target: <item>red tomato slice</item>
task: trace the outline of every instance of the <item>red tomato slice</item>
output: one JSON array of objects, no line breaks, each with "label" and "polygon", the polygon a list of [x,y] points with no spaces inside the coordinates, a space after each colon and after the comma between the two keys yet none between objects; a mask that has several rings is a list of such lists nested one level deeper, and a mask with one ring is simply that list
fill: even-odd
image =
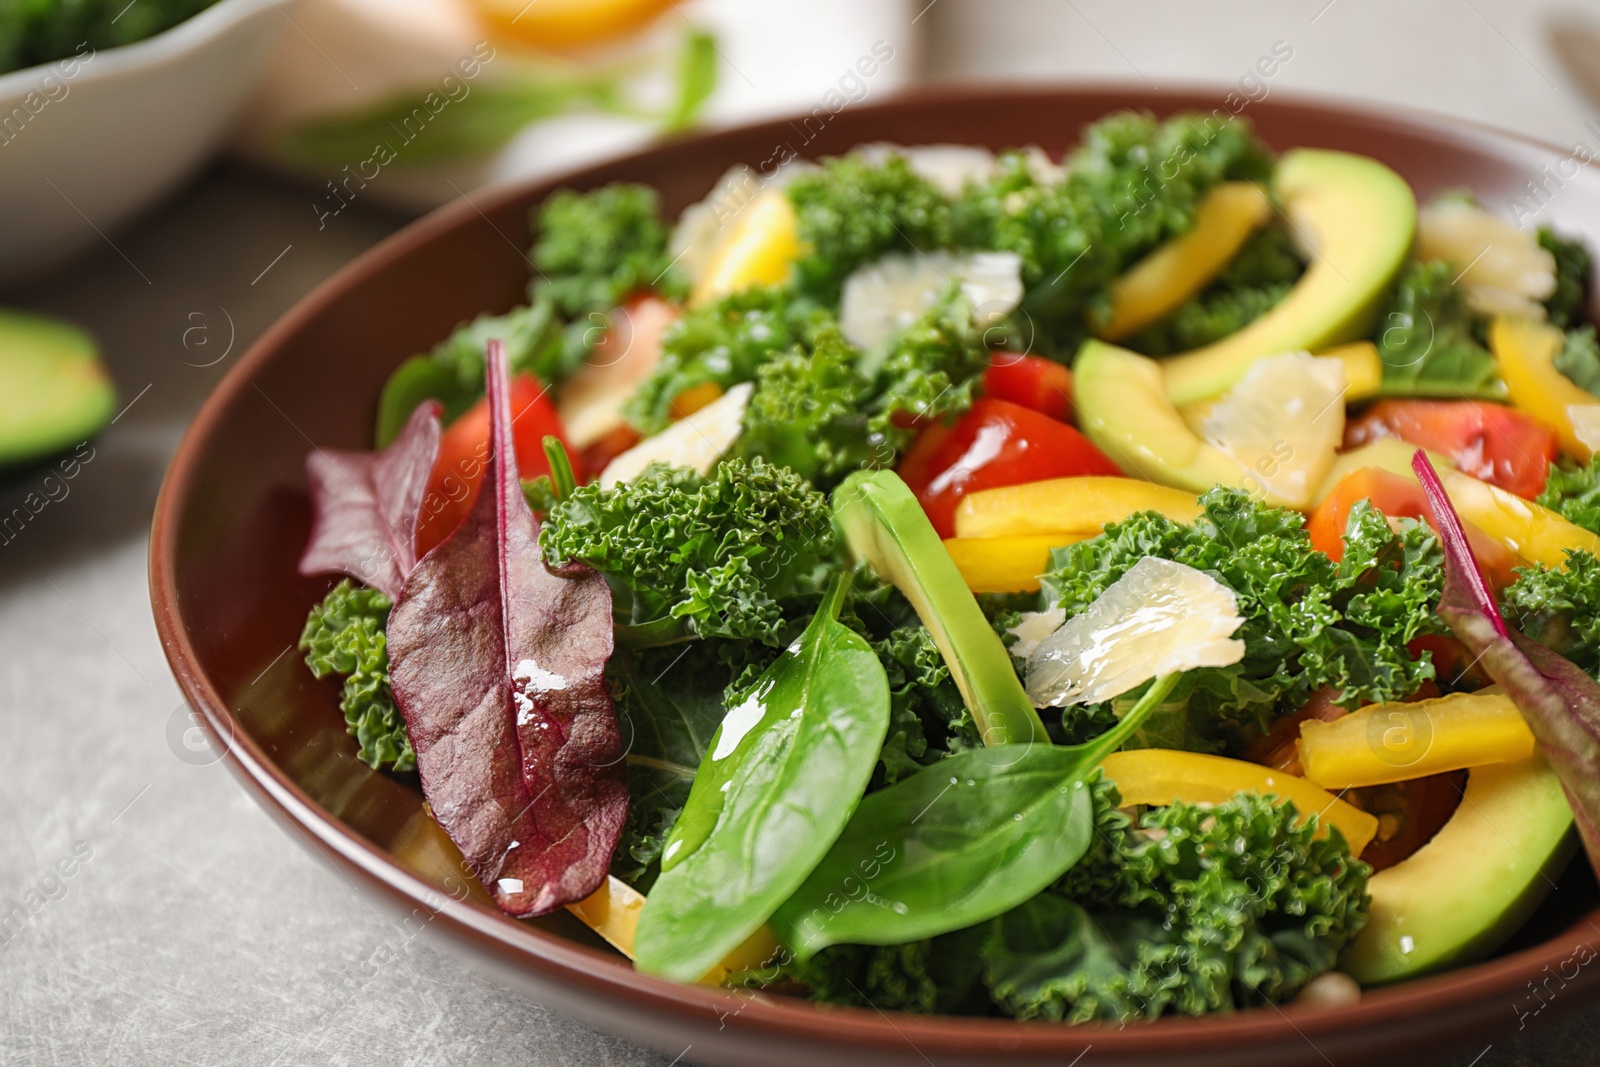
[{"label": "red tomato slice", "polygon": [[1435,836],[1453,816],[1461,801],[1467,777],[1466,771],[1456,771],[1352,791],[1346,797],[1379,818],[1379,834],[1363,851],[1360,858],[1378,872],[1391,867],[1409,857]]},{"label": "red tomato slice", "polygon": [[1557,458],[1559,446],[1558,434],[1522,412],[1490,401],[1406,400],[1389,399],[1377,402],[1346,426],[1344,447],[1349,448],[1389,435],[1449,455],[1459,470],[1528,499],[1534,499],[1544,487],[1550,463]]},{"label": "red tomato slice", "polygon": [[[474,500],[483,477],[488,454],[489,416],[486,399],[482,399],[445,429],[424,500],[416,541],[419,557],[444,540],[465,517]],[[548,390],[531,374],[518,374],[511,382],[510,406],[513,418],[513,437],[520,477],[527,480],[551,472],[542,446],[545,435],[553,435],[566,443],[565,433]],[[577,481],[583,482],[582,457],[569,451]]]},{"label": "red tomato slice", "polygon": [[[1342,537],[1352,508],[1360,500],[1369,500],[1378,511],[1389,517],[1419,519],[1431,522],[1424,493],[1418,484],[1393,473],[1375,468],[1361,468],[1344,476],[1332,492],[1308,517],[1307,528],[1313,546],[1337,561],[1342,559],[1344,548]],[[1516,579],[1512,569],[1520,564],[1516,555],[1502,543],[1490,537],[1471,524],[1463,523],[1470,545],[1488,582],[1498,591]]]},{"label": "red tomato slice", "polygon": [[1124,473],[1073,427],[1020,405],[990,397],[982,397],[952,425],[934,424],[921,431],[897,470],[916,495],[942,539],[954,536],[954,511],[961,498],[969,492],[1051,478],[1087,475],[1120,475]]},{"label": "red tomato slice", "polygon": [[983,381],[983,391],[986,396],[1018,404],[1063,422],[1073,419],[1073,373],[1065,366],[1050,359],[1008,352],[993,353]]}]

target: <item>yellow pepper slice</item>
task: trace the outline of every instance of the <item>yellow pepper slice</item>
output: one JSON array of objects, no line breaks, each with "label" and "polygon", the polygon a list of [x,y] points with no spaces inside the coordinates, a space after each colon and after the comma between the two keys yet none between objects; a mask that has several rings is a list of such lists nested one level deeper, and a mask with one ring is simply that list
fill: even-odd
[{"label": "yellow pepper slice", "polygon": [[[465,858],[425,807],[404,824],[391,847],[393,855],[412,870],[445,888],[453,896],[493,908],[493,900],[468,872]],[[646,897],[617,878],[611,876],[590,896],[567,906],[568,910],[624,955],[632,959],[638,918]],[[770,930],[764,925],[700,980],[705,985],[721,984],[729,975],[761,966],[774,957],[779,945]]]},{"label": "yellow pepper slice", "polygon": [[1045,480],[975,492],[963,497],[955,512],[955,527],[958,538],[997,537],[1069,533],[1096,535],[1107,522],[1121,521],[1138,511],[1155,510],[1178,522],[1191,523],[1201,512],[1194,493],[1131,478],[1086,476]]},{"label": "yellow pepper slice", "polygon": [[1102,762],[1107,777],[1116,783],[1124,804],[1163,806],[1178,801],[1214,804],[1226,801],[1240,791],[1273,795],[1292,802],[1302,814],[1318,814],[1320,833],[1330,826],[1338,828],[1355,856],[1360,854],[1377,833],[1378,819],[1300,777],[1257,764],[1212,755],[1165,749],[1145,749],[1116,752]]},{"label": "yellow pepper slice", "polygon": [[[1565,566],[1567,550],[1581,549],[1600,556],[1600,538],[1551,510],[1454,469],[1449,458],[1428,453],[1451,500],[1461,518],[1507,546],[1526,563],[1537,563],[1553,568]],[[1393,438],[1382,438],[1338,456],[1317,495],[1319,502],[1327,497],[1348,472],[1364,467],[1379,468],[1416,481],[1410,462],[1416,446]]]},{"label": "yellow pepper slice", "polygon": [[1092,532],[1063,533],[946,539],[944,544],[970,590],[975,593],[1034,592],[1040,589],[1039,575],[1048,570],[1049,550],[1089,538]]},{"label": "yellow pepper slice", "polygon": [[786,195],[781,190],[767,190],[756,197],[734,219],[728,232],[717,244],[692,294],[691,303],[702,304],[756,285],[775,285],[785,281],[801,252],[797,217]]},{"label": "yellow pepper slice", "polygon": [[1496,359],[1512,405],[1523,410],[1558,433],[1564,451],[1581,461],[1588,461],[1593,451],[1578,438],[1567,410],[1570,406],[1600,404],[1600,399],[1580,388],[1554,367],[1553,361],[1564,342],[1563,331],[1546,323],[1500,315],[1492,321],[1489,330],[1489,345]]},{"label": "yellow pepper slice", "polygon": [[1473,693],[1457,693],[1413,703],[1388,703],[1369,706],[1333,721],[1306,720],[1301,727],[1298,749],[1306,779],[1327,788],[1363,787],[1412,779],[1459,769],[1529,758],[1535,749],[1535,739],[1514,702],[1496,689]]},{"label": "yellow pepper slice", "polygon": [[1570,522],[1555,512],[1470,476],[1446,467],[1439,469],[1439,475],[1450,499],[1462,518],[1508,546],[1525,561],[1553,568],[1565,567],[1567,550],[1581,549],[1600,556],[1600,537]]},{"label": "yellow pepper slice", "polygon": [[1111,289],[1111,313],[1097,336],[1115,342],[1164,317],[1200,291],[1229,264],[1252,233],[1269,219],[1272,209],[1268,197],[1259,187],[1247,182],[1224,182],[1209,191],[1197,207],[1193,230],[1169,241],[1145,257],[1115,281]]},{"label": "yellow pepper slice", "polygon": [[1339,359],[1345,366],[1347,388],[1345,399],[1347,403],[1365,399],[1376,395],[1380,389],[1382,376],[1382,363],[1374,343],[1367,341],[1359,341],[1333,347],[1314,353],[1317,357]]}]

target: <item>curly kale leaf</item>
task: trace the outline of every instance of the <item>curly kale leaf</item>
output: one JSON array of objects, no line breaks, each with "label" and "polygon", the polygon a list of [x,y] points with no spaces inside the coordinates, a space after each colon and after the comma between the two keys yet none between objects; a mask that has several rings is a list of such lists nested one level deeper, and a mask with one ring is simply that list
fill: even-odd
[{"label": "curly kale leaf", "polygon": [[550,510],[539,540],[545,557],[552,564],[578,559],[606,575],[616,593],[619,624],[661,626],[679,636],[749,638],[781,648],[786,601],[818,594],[835,553],[828,500],[792,471],[757,459],[747,462],[732,458],[706,478],[686,470],[654,466],[639,478],[606,491],[595,484],[579,487]]},{"label": "curly kale leaf", "polygon": [[1337,830],[1318,840],[1314,815],[1303,820],[1292,804],[1244,792],[1219,805],[1178,804],[1146,811],[1137,824],[1115,811],[1116,791],[1101,784],[1095,791],[1097,843],[1058,886],[997,920],[982,951],[985,983],[998,1006],[1015,1017],[1068,1021],[1153,1019],[1167,1013],[1194,1015],[1285,1001],[1327,969],[1366,923],[1368,866],[1354,858]]},{"label": "curly kale leaf", "polygon": [[832,327],[822,332],[811,352],[798,347],[763,364],[756,375],[756,387],[744,417],[744,432],[734,446],[733,455],[753,459],[762,458],[792,470],[816,485],[828,486],[853,470],[866,466],[882,466],[893,461],[893,449],[880,434],[871,433],[865,408],[872,394],[872,383],[858,368],[859,353]]},{"label": "curly kale leaf", "polygon": [[1287,294],[1304,272],[1304,265],[1296,253],[1287,229],[1270,225],[1252,236],[1222,273],[1207,288],[1162,319],[1129,338],[1128,347],[1153,355],[1165,355],[1201,347],[1238,331],[1275,306]]},{"label": "curly kale leaf", "polygon": [[[1319,686],[1334,687],[1345,705],[1403,699],[1434,675],[1431,660],[1411,658],[1405,643],[1423,633],[1443,632],[1433,612],[1443,577],[1437,539],[1421,524],[1405,524],[1397,534],[1369,504],[1354,508],[1345,533],[1346,555],[1340,564],[1312,548],[1299,513],[1254,502],[1243,491],[1218,488],[1202,497],[1203,514],[1191,526],[1149,511],[1109,525],[1101,536],[1053,551],[1050,571],[1041,578],[1045,606],[1060,605],[1069,618],[1083,611],[1145,555],[1171,559],[1207,572],[1235,592],[1244,622],[1237,635],[1246,643],[1245,659],[1232,667],[1196,669],[1145,727],[1143,743],[1235,751],[1268,724],[1273,713],[1294,710]],[[1069,709],[1064,725],[1070,737],[1085,731],[1074,719],[1104,723],[1105,707]],[[1137,691],[1118,699],[1137,700]]]},{"label": "curly kale leaf", "polygon": [[955,288],[910,327],[897,334],[876,374],[868,430],[898,450],[907,446],[915,432],[903,426],[912,419],[925,421],[958,415],[969,408],[991,357],[985,331],[974,322],[972,308]]},{"label": "curly kale leaf", "polygon": [[686,390],[710,383],[725,390],[736,384],[755,380],[762,365],[798,345],[808,349],[814,346],[823,329],[834,322],[832,312],[784,287],[753,287],[705,305],[690,308],[662,334],[660,361],[628,401],[624,412],[630,424],[645,435],[660,431],[673,420],[673,401]]},{"label": "curly kale leaf", "polygon": [[1576,466],[1550,466],[1546,484],[1537,499],[1538,504],[1556,511],[1568,520],[1594,533],[1600,533],[1600,458],[1592,458],[1587,464]]},{"label": "curly kale leaf", "polygon": [[1121,112],[1089,125],[1062,181],[1042,180],[1013,158],[991,182],[969,186],[953,209],[957,242],[963,246],[1017,252],[1022,259],[1025,296],[1021,309],[1037,325],[1041,342],[1067,352],[1086,334],[1090,319],[1109,310],[1108,286],[1122,271],[1162,241],[1192,229],[1198,199],[1214,184],[1229,178],[1265,178],[1271,161],[1245,121],[1186,112],[1161,122],[1142,112]]},{"label": "curly kale leaf", "polygon": [[1550,322],[1563,329],[1572,329],[1587,320],[1587,293],[1592,267],[1591,257],[1586,247],[1579,241],[1563,240],[1546,227],[1538,230],[1538,240],[1541,247],[1552,253],[1556,260],[1557,287],[1545,304]]},{"label": "curly kale leaf", "polygon": [[806,252],[795,265],[799,289],[828,306],[837,305],[845,278],[857,268],[890,252],[946,247],[951,239],[949,202],[931,182],[915,173],[902,155],[892,154],[880,161],[856,154],[826,159],[818,170],[799,176],[786,190],[797,217],[798,233]]},{"label": "curly kale leaf", "polygon": [[890,585],[874,585],[869,578],[858,572],[855,598],[842,620],[866,638],[884,666],[891,689],[891,721],[873,788],[893,783],[918,768],[981,743],[980,735],[940,650],[906,598]]},{"label": "curly kale leaf", "polygon": [[298,646],[306,655],[307,665],[318,679],[331,675],[344,675],[340,703],[350,734],[357,738],[359,759],[376,769],[415,770],[415,755],[402,718],[394,702],[390,688],[385,629],[392,602],[382,592],[355,585],[348,579],[340,582],[308,615]]},{"label": "curly kale leaf", "polygon": [[1525,635],[1566,657],[1592,676],[1600,680],[1600,560],[1585,550],[1570,551],[1564,568],[1550,568],[1538,565],[1519,570],[1517,580],[1502,592],[1501,609]]},{"label": "curly kale leaf", "polygon": [[1402,271],[1375,321],[1372,337],[1383,365],[1382,391],[1391,395],[1433,395],[1498,399],[1504,395],[1494,358],[1481,341],[1482,323],[1467,306],[1465,290],[1453,283],[1458,269],[1445,262],[1411,262]]},{"label": "curly kale leaf", "polygon": [[582,320],[589,312],[609,312],[633,292],[650,289],[675,299],[686,295],[686,281],[673,265],[667,250],[667,231],[658,214],[658,193],[643,184],[614,183],[585,193],[562,190],[550,196],[537,211],[535,221],[536,239],[530,256],[537,275],[529,290],[535,301],[547,298],[564,318]]},{"label": "curly kale leaf", "polygon": [[1600,393],[1600,343],[1597,343],[1595,326],[1587,325],[1566,332],[1562,346],[1553,359],[1553,365],[1572,382],[1589,393]]}]

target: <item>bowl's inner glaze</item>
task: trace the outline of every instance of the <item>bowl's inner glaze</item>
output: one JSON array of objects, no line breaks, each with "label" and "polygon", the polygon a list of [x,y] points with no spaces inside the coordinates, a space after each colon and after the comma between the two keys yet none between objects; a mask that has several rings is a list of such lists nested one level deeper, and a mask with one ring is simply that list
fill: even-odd
[{"label": "bowl's inner glaze", "polygon": [[[166,544],[175,612],[164,633],[178,675],[192,695],[203,678],[232,715],[206,708],[214,727],[245,732],[283,775],[350,831],[389,852],[422,810],[416,778],[375,773],[359,761],[337,705],[338,684],[313,680],[294,647],[308,611],[334,580],[301,578],[295,569],[310,523],[302,466],[310,448],[370,449],[375,402],[385,377],[402,359],[427,349],[465,319],[518,304],[527,280],[528,211],[552,189],[543,185],[475,196],[475,208],[458,205],[406,231],[341,275],[275,326],[224,382],[192,430],[160,506],[155,554]],[[1054,90],[912,99],[673,143],[575,175],[569,184],[585,188],[615,180],[643,181],[657,187],[669,217],[704,195],[735,161],[761,168],[791,151],[802,156],[833,154],[867,140],[973,143],[997,148],[1038,143],[1056,156],[1075,142],[1081,126],[1118,107],[1221,109],[1225,93],[1153,93],[1128,90]],[[1543,180],[1540,165],[1556,170],[1561,154],[1491,133],[1275,100],[1244,110],[1264,138],[1277,150],[1301,145],[1346,149],[1375,156],[1405,175],[1423,201],[1446,188],[1470,187],[1489,208],[1510,214],[1511,197],[1537,209],[1524,183]],[[1575,935],[1598,901],[1593,880],[1582,861],[1573,864],[1545,906],[1506,951]],[[1545,186],[1549,219],[1600,247],[1600,178],[1581,169]],[[539,922],[545,929],[586,945],[600,942],[564,913]],[[170,639],[179,626],[192,648],[192,659]],[[162,565],[157,558],[157,618],[163,615]]]}]

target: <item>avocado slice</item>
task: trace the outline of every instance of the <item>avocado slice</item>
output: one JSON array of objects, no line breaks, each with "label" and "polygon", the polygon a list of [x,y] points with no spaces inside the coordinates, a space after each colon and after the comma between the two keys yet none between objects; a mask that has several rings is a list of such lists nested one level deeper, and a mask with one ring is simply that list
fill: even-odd
[{"label": "avocado slice", "polygon": [[1338,967],[1365,985],[1381,984],[1436,971],[1488,956],[1517,931],[1537,907],[1576,851],[1573,817],[1559,780],[1540,754],[1530,759],[1471,768],[1460,807],[1436,836],[1406,860],[1373,876],[1367,885],[1372,901],[1369,922],[1341,958]]},{"label": "avocado slice", "polygon": [[116,391],[99,357],[96,343],[86,332],[64,321],[0,308],[0,469],[41,459],[92,437],[104,427],[115,409]]},{"label": "avocado slice", "polygon": [[1272,189],[1296,237],[1311,246],[1312,256],[1306,273],[1281,302],[1243,329],[1212,344],[1162,361],[1167,393],[1176,406],[1218,396],[1238,381],[1257,358],[1291,351],[1320,349],[1364,336],[1380,301],[1408,254],[1416,229],[1416,201],[1409,184],[1391,169],[1370,158],[1331,150],[1297,149],[1283,154],[1273,174]]},{"label": "avocado slice", "polygon": [[1254,478],[1227,454],[1197,436],[1180,415],[1164,391],[1160,364],[1150,358],[1092,339],[1081,347],[1074,366],[1074,389],[1080,427],[1095,445],[1126,471],[1159,484],[1202,492],[1219,485],[1264,491],[1265,483]]},{"label": "avocado slice", "polygon": [[988,621],[918,501],[899,476],[888,470],[854,472],[833,492],[833,516],[854,558],[869,563],[880,578],[895,585],[909,600],[943,656],[987,746],[1009,742],[1047,741],[1045,730],[1012,665],[1010,654]]}]

